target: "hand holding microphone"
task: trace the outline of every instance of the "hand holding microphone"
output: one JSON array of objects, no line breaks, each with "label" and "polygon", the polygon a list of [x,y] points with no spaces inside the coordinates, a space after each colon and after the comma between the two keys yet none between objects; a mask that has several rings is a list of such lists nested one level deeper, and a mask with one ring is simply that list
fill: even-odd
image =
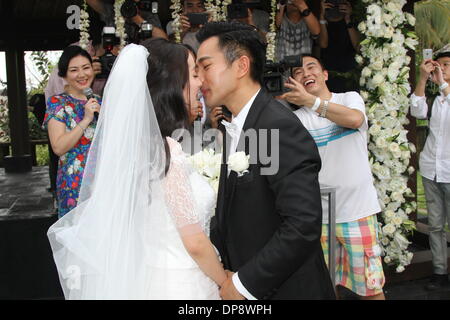
[{"label": "hand holding microphone", "polygon": [[101,108],[96,98],[95,97],[93,92],[91,88],[86,88],[83,90],[83,94],[87,97],[87,102],[84,107],[85,111],[85,119],[87,115],[91,121],[95,118],[97,121],[100,109]]}]

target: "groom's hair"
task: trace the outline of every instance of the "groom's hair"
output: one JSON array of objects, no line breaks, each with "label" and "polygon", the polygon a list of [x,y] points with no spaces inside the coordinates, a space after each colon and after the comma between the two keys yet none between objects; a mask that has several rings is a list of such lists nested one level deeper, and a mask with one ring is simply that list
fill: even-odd
[{"label": "groom's hair", "polygon": [[261,36],[255,27],[239,22],[233,21],[231,22],[215,22],[207,23],[203,28],[199,30],[196,36],[198,41],[201,43],[212,37],[217,36],[219,41],[219,47],[223,52],[228,64],[230,65],[237,59],[244,55],[248,56],[251,62],[250,69],[250,75],[253,80],[261,84],[262,82],[265,60],[266,46]]}]

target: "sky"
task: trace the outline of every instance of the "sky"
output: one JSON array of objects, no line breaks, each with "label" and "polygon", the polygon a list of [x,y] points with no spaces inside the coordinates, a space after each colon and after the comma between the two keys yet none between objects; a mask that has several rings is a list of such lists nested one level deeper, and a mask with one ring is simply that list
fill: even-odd
[{"label": "sky", "polygon": [[[27,51],[25,55],[25,69],[26,75],[27,91],[32,87],[37,85],[40,81],[42,77],[31,59],[31,51]],[[6,69],[5,52],[0,51],[0,78],[3,82],[7,81],[6,73]],[[57,63],[58,59],[62,52],[63,51],[48,51],[49,60],[53,63]],[[0,88],[4,88],[0,83]]]}]

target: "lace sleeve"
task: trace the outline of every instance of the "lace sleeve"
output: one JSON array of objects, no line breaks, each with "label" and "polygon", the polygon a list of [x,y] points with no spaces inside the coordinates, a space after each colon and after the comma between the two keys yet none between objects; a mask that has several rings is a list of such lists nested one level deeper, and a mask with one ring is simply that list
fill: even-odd
[{"label": "lace sleeve", "polygon": [[189,172],[186,161],[180,146],[175,140],[168,138],[171,155],[171,161],[169,169],[164,182],[164,193],[169,213],[173,220],[181,236],[187,236],[203,232],[200,220],[196,212],[195,205],[195,201],[191,184],[189,180]]}]

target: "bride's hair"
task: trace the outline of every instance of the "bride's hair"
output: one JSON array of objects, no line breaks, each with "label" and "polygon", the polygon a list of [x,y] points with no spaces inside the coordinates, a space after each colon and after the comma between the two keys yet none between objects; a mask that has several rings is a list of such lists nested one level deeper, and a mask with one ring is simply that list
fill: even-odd
[{"label": "bride's hair", "polygon": [[142,43],[149,52],[148,63],[147,83],[152,99],[155,112],[166,149],[166,173],[170,163],[170,154],[167,142],[165,138],[170,137],[176,129],[188,128],[189,122],[188,112],[186,108],[186,104],[183,93],[183,89],[188,85],[189,77],[188,61],[189,49],[183,45],[174,43],[162,38],[153,38]]}]

